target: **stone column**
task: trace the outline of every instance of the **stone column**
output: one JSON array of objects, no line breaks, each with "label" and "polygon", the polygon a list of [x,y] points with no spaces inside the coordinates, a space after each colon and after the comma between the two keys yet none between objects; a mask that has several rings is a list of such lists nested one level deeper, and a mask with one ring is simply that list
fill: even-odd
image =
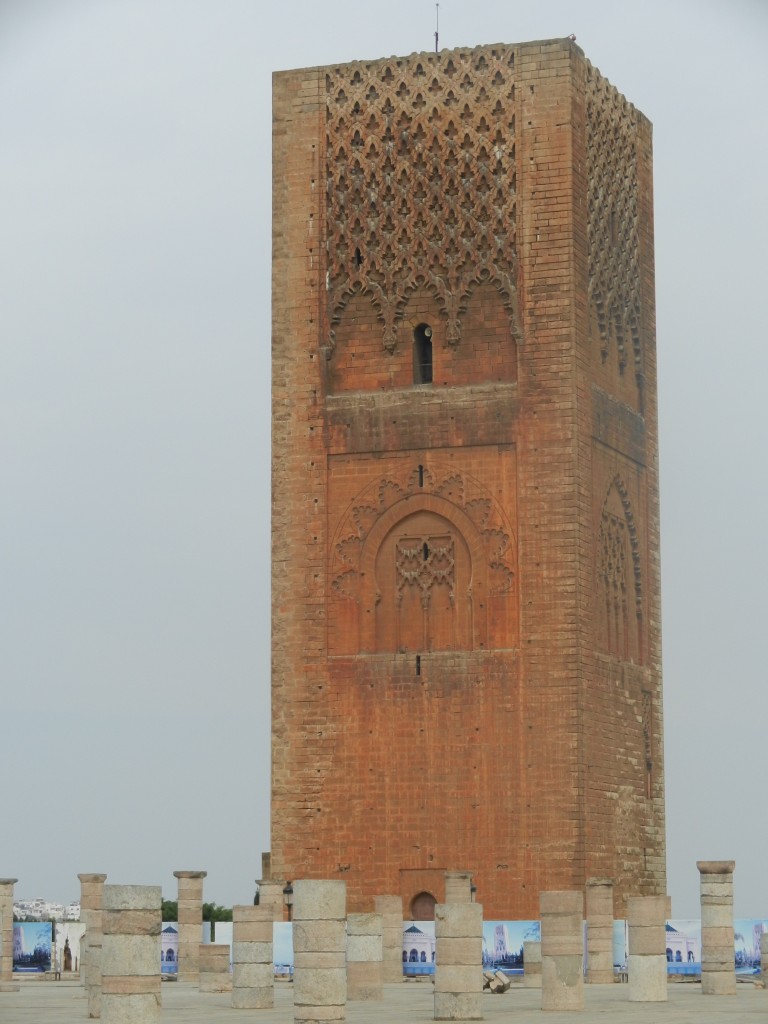
[{"label": "stone column", "polygon": [[434,1020],[482,1020],[483,979],[482,968],[482,906],[476,903],[465,902],[460,904],[437,904],[435,909],[436,965],[435,975]]},{"label": "stone column", "polygon": [[[761,978],[764,984],[768,978],[768,933],[763,932],[760,939],[761,969]],[[766,985],[766,989],[768,989],[768,985]]]},{"label": "stone column", "polygon": [[523,942],[524,966],[524,972],[523,981],[524,987],[537,988],[541,989],[542,985],[542,965],[541,942],[528,940]]},{"label": "stone column", "polygon": [[606,878],[589,878],[586,884],[587,961],[587,984],[612,984],[614,980],[613,959],[613,880]]},{"label": "stone column", "polygon": [[472,901],[472,878],[471,873],[464,871],[445,871],[445,904],[467,903]]},{"label": "stone column", "polygon": [[259,906],[269,907],[272,914],[272,921],[282,921],[286,919],[286,911],[283,891],[286,883],[269,879],[259,881]]},{"label": "stone column", "polygon": [[381,914],[367,913],[348,914],[347,921],[347,948],[346,952],[347,972],[347,1000],[378,1001],[383,1000],[383,922]]},{"label": "stone column", "polygon": [[199,964],[198,953],[202,937],[203,880],[207,875],[207,871],[174,871],[174,875],[178,880],[178,924],[179,932],[177,977],[179,981],[187,981],[197,984],[199,973]]},{"label": "stone column", "polygon": [[575,891],[552,891],[540,893],[542,976],[542,1010],[580,1010],[584,1008],[583,955],[583,893]]},{"label": "stone column", "polygon": [[14,878],[2,878],[0,882],[0,992],[14,992],[19,990],[19,986],[13,982],[13,912],[14,886],[18,879]]},{"label": "stone column", "polygon": [[274,1006],[273,916],[274,908],[269,902],[263,906],[260,901],[259,905],[234,905],[233,910],[233,952],[232,1007],[236,1009],[269,1008]]},{"label": "stone column", "polygon": [[161,1016],[161,908],[162,892],[159,886],[108,885],[103,888],[103,931],[101,1017],[104,1024],[158,1024]]},{"label": "stone column", "polygon": [[666,926],[666,896],[629,897],[627,902],[629,954],[628,962],[629,1001],[652,1002],[667,1000]]},{"label": "stone column", "polygon": [[80,971],[81,981],[85,986],[88,1003],[88,1012],[90,1018],[99,1018],[101,1014],[102,938],[102,906],[104,885],[107,875],[102,873],[85,873],[77,875],[81,885],[80,905],[81,909],[81,921],[85,923],[85,933],[81,941]]},{"label": "stone column", "polygon": [[403,949],[403,920],[402,897],[398,895],[380,895],[375,897],[375,911],[382,916],[383,926],[383,980],[385,984],[392,983],[402,983],[403,979],[402,953]]},{"label": "stone column", "polygon": [[736,982],[734,955],[733,900],[733,872],[736,861],[697,862],[700,878],[702,961],[702,994],[725,995],[736,995]]},{"label": "stone column", "polygon": [[217,993],[228,992],[232,990],[232,978],[229,971],[230,959],[230,948],[228,944],[198,943],[198,959],[199,971],[198,980],[200,992],[211,993]]},{"label": "stone column", "polygon": [[318,1021],[342,1021],[346,1019],[346,936],[345,932],[346,884],[342,881],[321,880],[317,881],[300,880],[293,883],[294,1009],[294,1024],[314,1024]]}]

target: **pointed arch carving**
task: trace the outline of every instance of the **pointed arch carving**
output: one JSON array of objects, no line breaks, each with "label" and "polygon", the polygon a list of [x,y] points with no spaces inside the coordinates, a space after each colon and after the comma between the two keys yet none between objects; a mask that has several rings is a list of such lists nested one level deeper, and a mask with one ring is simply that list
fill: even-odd
[{"label": "pointed arch carving", "polygon": [[611,481],[602,506],[599,523],[597,576],[598,586],[598,635],[604,651],[622,660],[643,663],[643,580],[639,536],[628,488],[621,474],[616,474]]},{"label": "pointed arch carving", "polygon": [[476,650],[514,647],[517,642],[517,592],[516,545],[513,532],[501,508],[473,477],[456,469],[432,464],[415,471],[410,465],[399,475],[374,479],[360,492],[344,513],[332,541],[329,563],[329,653],[348,653],[415,650]]}]

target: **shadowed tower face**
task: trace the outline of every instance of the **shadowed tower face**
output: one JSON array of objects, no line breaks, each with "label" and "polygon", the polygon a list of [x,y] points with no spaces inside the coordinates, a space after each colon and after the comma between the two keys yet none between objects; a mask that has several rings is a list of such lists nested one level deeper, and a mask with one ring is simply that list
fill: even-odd
[{"label": "shadowed tower face", "polygon": [[350,910],[368,910],[376,893],[401,893],[406,913],[415,901],[443,901],[445,870],[470,870],[487,918],[537,918],[539,891],[583,887],[588,876],[611,877],[617,895],[662,893],[665,886],[660,661],[657,439],[650,125],[567,40],[451,51],[274,75],[273,288],[273,681],[272,863],[274,878],[341,878],[347,882]]}]

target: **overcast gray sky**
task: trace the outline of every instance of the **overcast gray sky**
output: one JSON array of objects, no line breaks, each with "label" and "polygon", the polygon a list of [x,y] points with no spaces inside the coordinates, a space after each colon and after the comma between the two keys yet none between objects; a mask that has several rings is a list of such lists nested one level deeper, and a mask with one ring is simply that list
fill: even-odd
[{"label": "overcast gray sky", "polygon": [[[5,773],[0,875],[19,877],[16,896],[69,900],[79,895],[78,871],[105,871],[113,882],[160,884],[175,899],[174,869],[207,869],[206,898],[227,904],[250,901],[269,838],[269,445],[271,71],[432,49],[436,5],[425,0],[380,3],[304,0],[268,5],[252,0],[0,0],[0,705]],[[768,350],[766,327],[768,132],[766,128],[768,5],[762,0],[603,0],[471,3],[443,0],[440,6],[440,47],[566,36],[573,32],[589,58],[654,124],[662,501],[665,710],[669,885],[675,916],[698,916],[698,859],[736,858],[736,915],[767,917],[765,776],[768,541],[765,535]]]}]

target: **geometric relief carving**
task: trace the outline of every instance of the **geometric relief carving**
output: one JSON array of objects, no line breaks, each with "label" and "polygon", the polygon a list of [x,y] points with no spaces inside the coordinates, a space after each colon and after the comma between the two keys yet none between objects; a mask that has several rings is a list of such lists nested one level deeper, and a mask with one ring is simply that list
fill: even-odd
[{"label": "geometric relief carving", "polygon": [[517,274],[514,49],[502,45],[489,51],[462,51],[447,57],[424,54],[368,65],[360,63],[329,70],[326,76],[326,168],[328,255],[329,357],[335,345],[335,329],[352,297],[363,294],[372,301],[381,329],[382,346],[391,353],[401,343],[412,344],[398,336],[409,295],[424,288],[436,298],[444,323],[445,344],[453,346],[460,344],[461,318],[474,287],[480,282],[492,284],[499,292],[514,326],[515,279]]},{"label": "geometric relief carving", "polygon": [[469,639],[471,616],[471,562],[466,541],[449,521],[433,512],[422,510],[413,513],[398,523],[381,544],[375,562],[377,598],[375,650],[418,651],[444,650],[466,645]]},{"label": "geometric relief carving", "polygon": [[643,613],[642,580],[637,530],[626,487],[620,477],[616,476],[612,482],[602,509],[599,527],[598,544],[599,557],[598,568],[599,594],[598,598],[599,634],[605,651],[623,660],[642,661]]},{"label": "geometric relief carving", "polygon": [[[504,515],[495,501],[482,493],[478,482],[464,473],[423,466],[413,467],[404,460],[402,472],[372,481],[352,503],[337,530],[330,557],[330,624],[344,621],[343,631],[330,645],[336,652],[465,649],[510,645],[509,632],[515,617],[515,547]],[[341,600],[345,608],[333,608]]]},{"label": "geometric relief carving", "polygon": [[595,68],[588,66],[586,135],[587,149],[589,282],[588,291],[592,316],[599,332],[602,362],[608,361],[612,348],[619,374],[623,374],[628,364],[634,372],[641,399],[643,372],[640,333],[641,316],[638,219],[638,184],[636,135],[637,111]]}]

